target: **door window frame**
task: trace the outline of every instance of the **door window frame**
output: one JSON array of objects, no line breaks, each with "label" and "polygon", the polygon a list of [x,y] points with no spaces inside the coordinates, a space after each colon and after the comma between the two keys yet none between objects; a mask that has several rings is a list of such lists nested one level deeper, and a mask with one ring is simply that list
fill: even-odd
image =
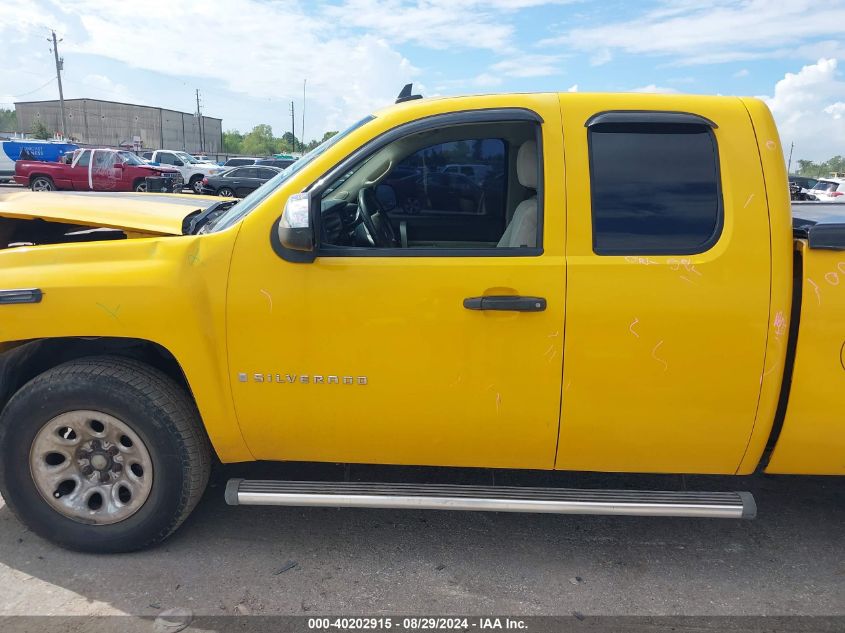
[{"label": "door window frame", "polygon": [[[527,108],[506,107],[463,111],[432,115],[406,123],[384,132],[356,150],[322,176],[305,190],[312,193],[311,220],[316,240],[315,257],[537,257],[543,255],[544,200],[543,119],[539,114]],[[535,247],[444,248],[423,248],[333,247],[327,247],[321,243],[321,224],[320,203],[322,193],[339,177],[387,145],[403,137],[433,129],[471,124],[495,123],[498,122],[526,122],[534,125],[538,156],[537,217],[537,239]],[[278,220],[274,223],[271,233],[271,240],[276,253],[281,255],[281,246],[278,242]]]},{"label": "door window frame", "polygon": [[[715,133],[718,126],[714,121],[697,114],[677,111],[645,110],[614,110],[600,112],[591,116],[584,125],[587,129],[588,160],[590,200],[591,246],[594,254],[600,256],[695,255],[706,253],[718,244],[723,233],[725,222],[725,212],[719,143]],[[716,222],[712,233],[708,240],[696,248],[685,249],[669,248],[596,248],[596,225],[593,204],[593,192],[595,179],[592,138],[595,126],[608,123],[633,125],[644,124],[672,124],[695,125],[705,128],[713,144],[715,165],[717,208]]]}]

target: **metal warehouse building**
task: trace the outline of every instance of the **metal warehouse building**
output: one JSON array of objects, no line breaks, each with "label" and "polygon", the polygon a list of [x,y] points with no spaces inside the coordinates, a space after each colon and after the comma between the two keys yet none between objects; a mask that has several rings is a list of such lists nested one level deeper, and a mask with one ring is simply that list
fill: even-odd
[{"label": "metal warehouse building", "polygon": [[[202,116],[202,139],[200,121],[195,114],[160,108],[94,99],[65,99],[68,137],[82,144],[111,146],[128,145],[140,142],[142,148],[182,150],[194,153],[198,152],[219,153],[222,149],[222,119]],[[15,106],[19,129],[29,131],[35,121],[41,120],[51,132],[61,130],[61,111],[59,100],[45,101],[15,102]]]}]

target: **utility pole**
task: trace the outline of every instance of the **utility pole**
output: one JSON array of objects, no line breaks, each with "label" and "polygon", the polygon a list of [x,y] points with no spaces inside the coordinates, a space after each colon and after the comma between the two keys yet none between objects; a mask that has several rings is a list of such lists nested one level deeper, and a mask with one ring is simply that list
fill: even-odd
[{"label": "utility pole", "polygon": [[306,142],[305,133],[305,109],[306,91],[307,79],[304,79],[303,86],[303,98],[302,111],[301,140],[301,149],[303,154],[305,151],[305,140]]},{"label": "utility pole", "polygon": [[790,146],[790,150],[788,160],[788,170],[787,168],[788,175],[791,174],[791,164],[794,146],[794,142],[792,142]]},{"label": "utility pole", "polygon": [[61,73],[63,69],[63,58],[60,58],[58,54],[56,33],[52,30],[52,41],[58,85],[61,117],[61,129],[63,137],[67,138],[65,109]]},{"label": "utility pole", "polygon": [[200,103],[200,92],[197,88],[196,91],[197,113],[198,120],[200,139],[200,151],[204,153],[204,127],[203,120]]},{"label": "utility pole", "polygon": [[291,121],[292,147],[292,151],[296,151],[295,123],[295,118],[294,103],[292,100],[290,104]]}]

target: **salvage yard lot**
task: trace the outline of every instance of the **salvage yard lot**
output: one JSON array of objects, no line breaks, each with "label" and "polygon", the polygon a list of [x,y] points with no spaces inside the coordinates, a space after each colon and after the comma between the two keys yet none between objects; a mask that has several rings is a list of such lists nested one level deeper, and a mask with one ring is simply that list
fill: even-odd
[{"label": "salvage yard lot", "polygon": [[[28,532],[0,501],[0,614],[130,614],[150,616],[180,606],[200,615],[255,614],[527,614],[845,615],[845,492],[834,478],[757,478],[715,481],[725,489],[750,489],[758,499],[759,515],[755,521],[567,516],[351,509],[227,507],[222,500],[226,476],[255,476],[256,466],[230,466],[217,473],[200,506],[177,533],[158,548],[130,555],[90,556],[60,550]],[[587,485],[619,486],[625,479],[592,478]],[[337,467],[325,466],[326,477],[337,476]]]}]

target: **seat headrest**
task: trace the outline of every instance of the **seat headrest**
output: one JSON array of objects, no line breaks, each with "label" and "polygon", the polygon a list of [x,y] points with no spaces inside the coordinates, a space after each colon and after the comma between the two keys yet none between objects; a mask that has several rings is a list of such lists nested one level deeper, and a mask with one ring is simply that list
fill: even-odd
[{"label": "seat headrest", "polygon": [[518,151],[516,165],[518,181],[522,186],[535,189],[537,188],[538,174],[538,157],[536,141],[530,140],[521,144]]}]

